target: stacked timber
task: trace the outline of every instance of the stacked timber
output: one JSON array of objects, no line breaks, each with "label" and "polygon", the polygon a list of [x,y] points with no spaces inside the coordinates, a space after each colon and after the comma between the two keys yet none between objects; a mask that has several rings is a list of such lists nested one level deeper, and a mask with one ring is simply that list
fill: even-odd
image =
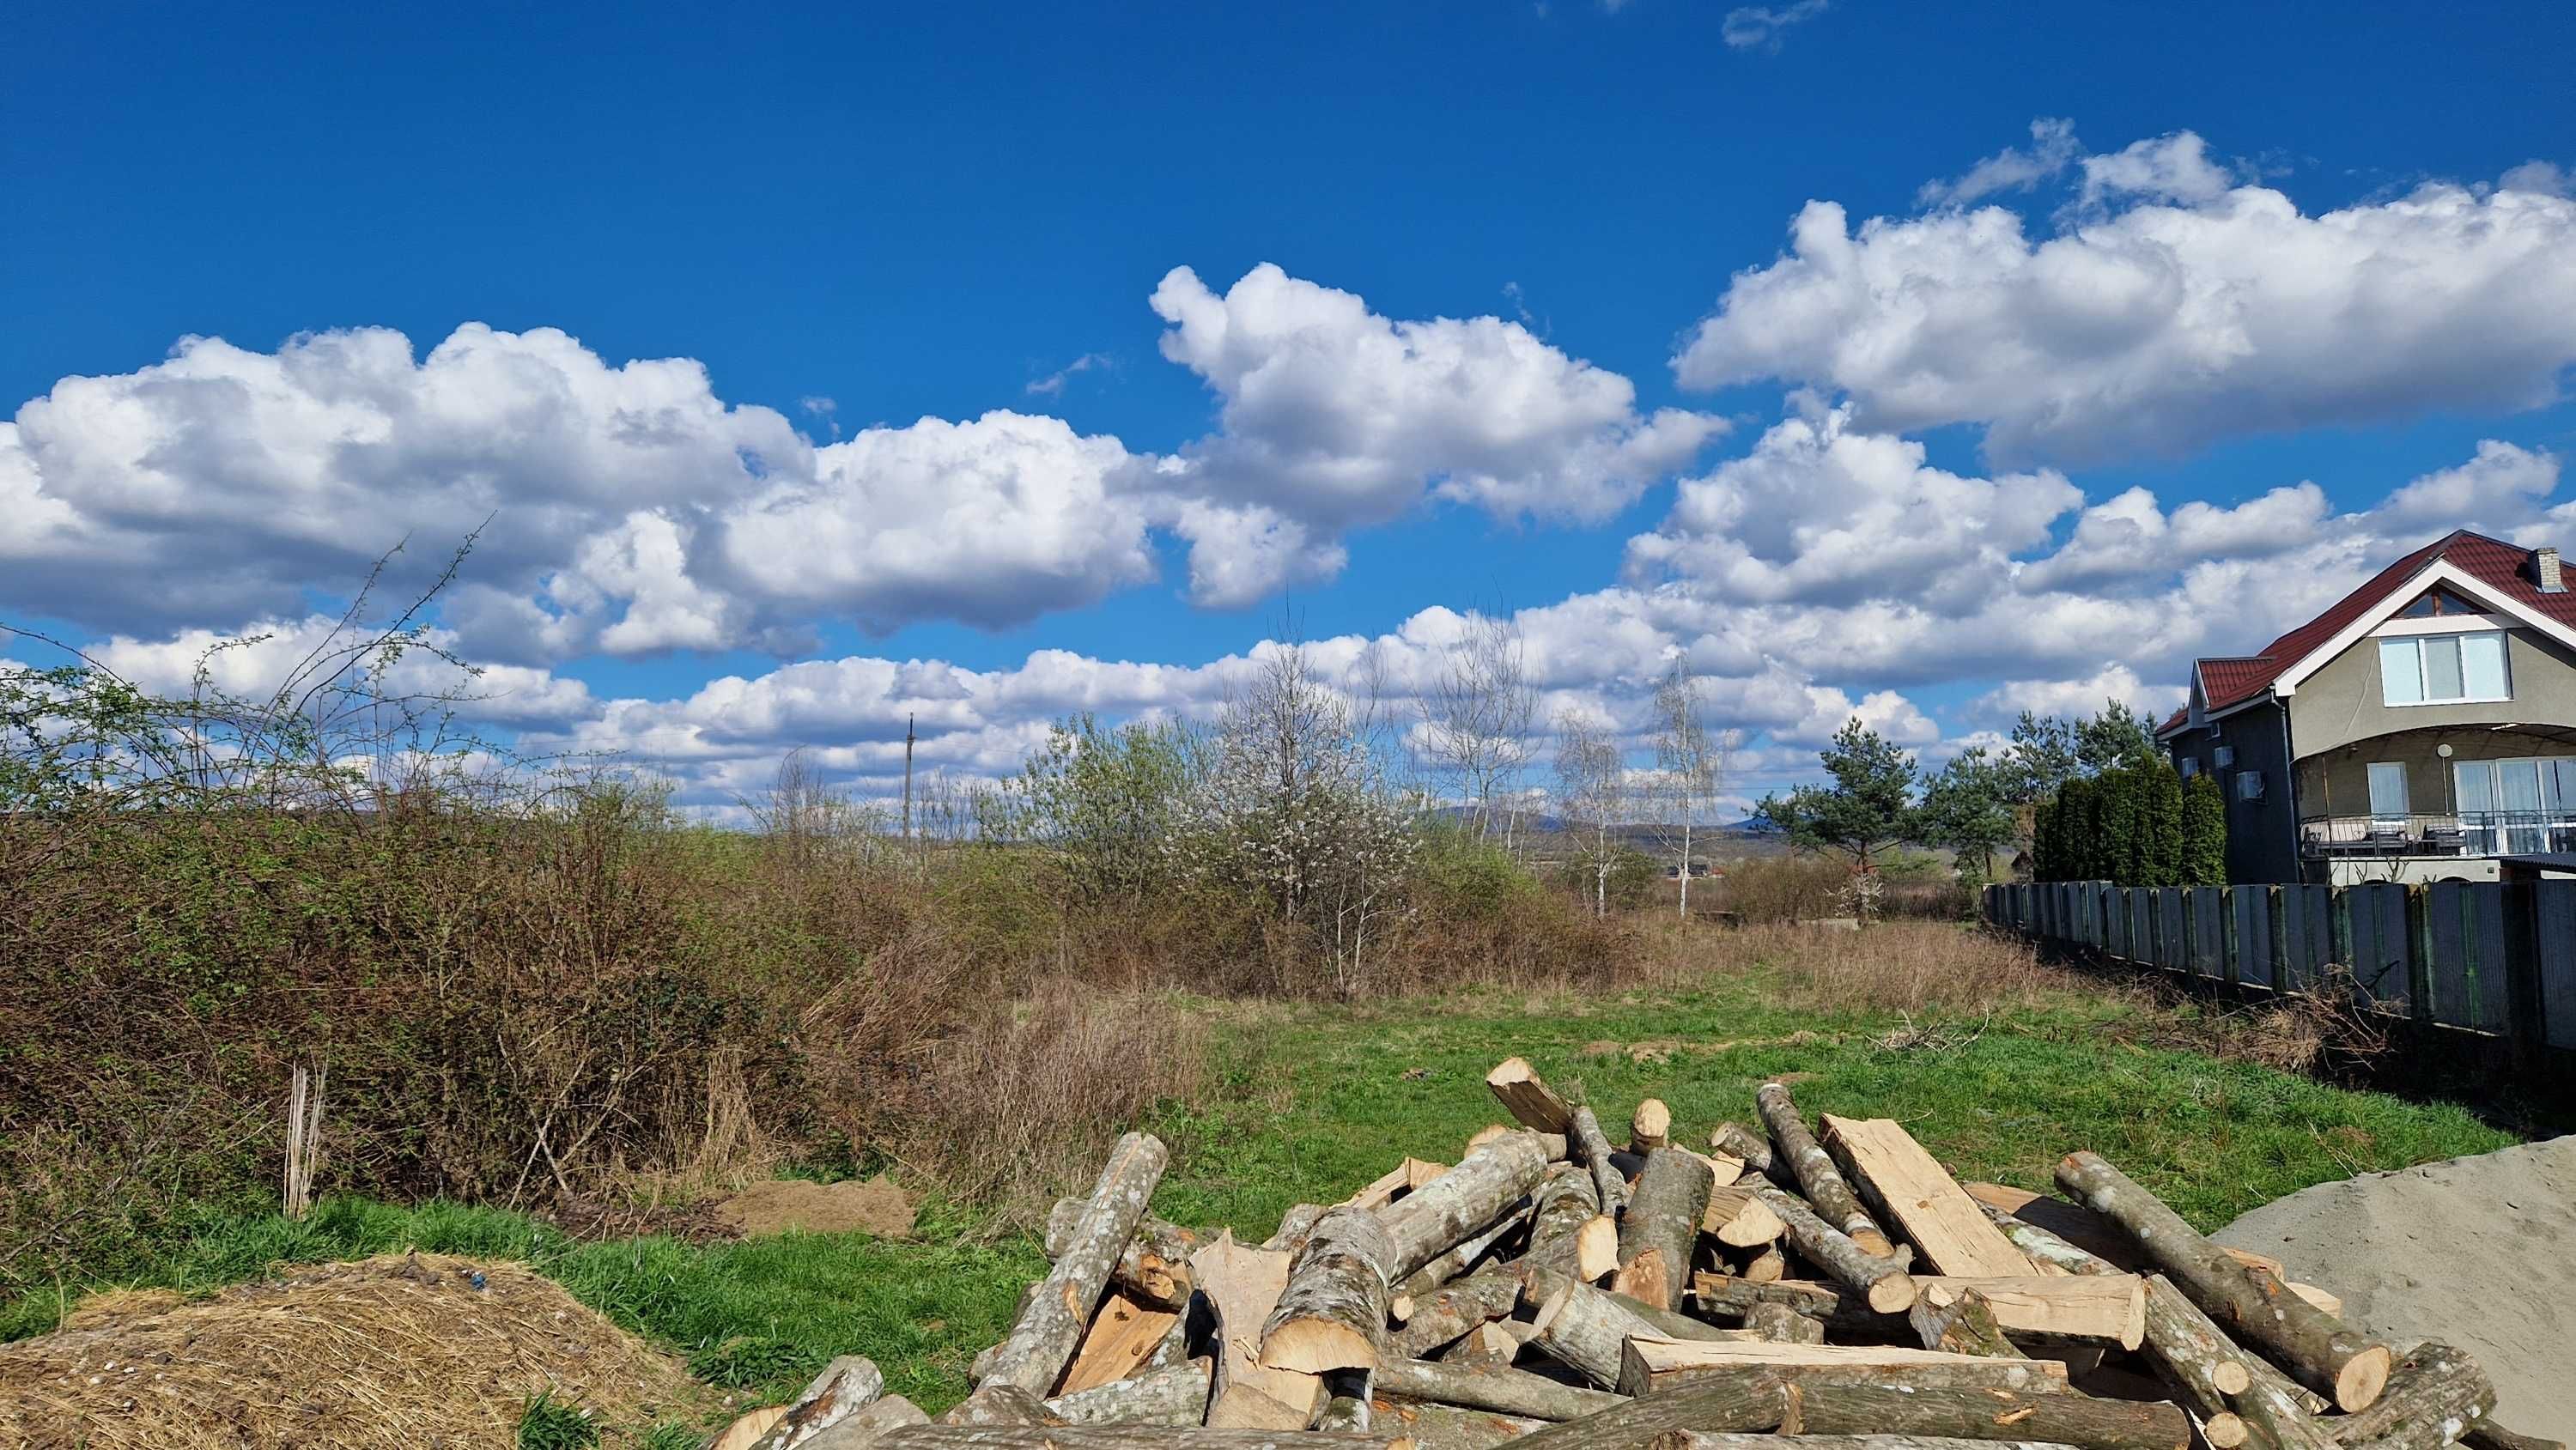
[{"label": "stacked timber", "polygon": [[756,1442],[764,1450],[946,1450],[950,1447],[1476,1450],[1511,1442],[1528,1450],[1970,1450],[2014,1446],[2110,1450],[2430,1450],[2458,1440],[2483,1450],[2530,1450],[2535,1443],[2489,1423],[2496,1391],[2466,1354],[2432,1343],[2401,1356],[2341,1321],[2330,1293],[2287,1281],[2277,1264],[2214,1246],[2136,1182],[2093,1153],[2070,1153],[2056,1169],[2066,1199],[1959,1181],[1893,1120],[1806,1116],[1784,1083],[1763,1084],[1750,1107],[1759,1126],[1686,1127],[1656,1098],[1637,1104],[1615,1149],[1594,1109],[1514,1057],[1487,1079],[1509,1122],[1476,1133],[1454,1166],[1410,1157],[1339,1204],[1302,1206],[1259,1246],[1175,1226],[1147,1212],[1168,1155],[1150,1136],[1121,1138],[1088,1197],[1059,1202],[1047,1228],[1052,1270],[1028,1292],[1010,1335],[976,1362],[972,1395],[937,1419],[881,1392],[874,1366],[843,1360]]}]

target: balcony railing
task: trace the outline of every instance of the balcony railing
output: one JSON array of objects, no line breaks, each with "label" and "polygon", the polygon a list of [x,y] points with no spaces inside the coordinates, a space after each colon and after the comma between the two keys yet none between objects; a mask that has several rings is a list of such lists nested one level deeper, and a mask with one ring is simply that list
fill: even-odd
[{"label": "balcony railing", "polygon": [[2576,814],[2565,811],[2491,811],[2461,813],[2311,817],[2300,821],[2301,852],[2308,857],[2476,857],[2576,851]]}]

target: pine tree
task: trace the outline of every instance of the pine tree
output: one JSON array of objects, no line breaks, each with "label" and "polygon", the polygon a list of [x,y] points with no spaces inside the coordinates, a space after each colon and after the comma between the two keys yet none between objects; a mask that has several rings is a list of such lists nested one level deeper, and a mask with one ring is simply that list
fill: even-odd
[{"label": "pine tree", "polygon": [[2170,761],[2159,761],[2148,769],[2142,811],[2145,848],[2141,884],[2152,886],[2175,886],[2183,884],[2183,835],[2184,793],[2181,779]]},{"label": "pine tree", "polygon": [[2181,822],[2182,885],[2223,885],[2227,882],[2225,802],[2215,777],[2208,775],[2195,776],[2185,791]]}]

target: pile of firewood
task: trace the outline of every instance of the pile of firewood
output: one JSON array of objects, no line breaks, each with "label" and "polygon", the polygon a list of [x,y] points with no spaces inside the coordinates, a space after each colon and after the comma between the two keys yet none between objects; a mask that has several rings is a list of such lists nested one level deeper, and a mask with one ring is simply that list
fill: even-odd
[{"label": "pile of firewood", "polygon": [[1409,1159],[1337,1206],[1302,1206],[1260,1247],[1199,1235],[1146,1214],[1167,1153],[1151,1136],[1123,1137],[1089,1198],[1060,1201],[1047,1236],[1053,1271],[1028,1292],[1011,1335],[976,1361],[974,1394],[935,1422],[882,1389],[865,1360],[841,1361],[759,1441],[775,1450],[943,1450],[947,1447],[1421,1447],[1652,1447],[1675,1450],[1996,1450],[1997,1443],[2099,1450],[2430,1450],[2456,1440],[2487,1450],[2542,1446],[2488,1422],[2496,1391],[2467,1355],[2429,1343],[2402,1357],[2344,1324],[2331,1294],[2285,1280],[2278,1263],[2215,1246],[2107,1161],[2077,1151],[2056,1170],[2069,1201],[1956,1180],[1893,1121],[1822,1117],[1819,1135],[1777,1081],[1755,1095],[1761,1131],[1719,1124],[1698,1149],[1677,1142],[1663,1102],[1638,1104],[1624,1148],[1614,1148],[1592,1109],[1555,1092],[1517,1057],[1495,1068],[1487,1084],[1517,1124],[1478,1132],[1455,1167]]}]

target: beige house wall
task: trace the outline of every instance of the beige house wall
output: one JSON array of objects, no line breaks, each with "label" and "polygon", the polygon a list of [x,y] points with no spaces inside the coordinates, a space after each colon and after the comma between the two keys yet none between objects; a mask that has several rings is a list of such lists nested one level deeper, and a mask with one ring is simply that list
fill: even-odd
[{"label": "beige house wall", "polygon": [[[2304,818],[2329,816],[2356,817],[2370,813],[2368,766],[2375,762],[2404,764],[2407,770],[2409,810],[2417,814],[2450,814],[2456,807],[2451,766],[2455,761],[2576,756],[2576,739],[2474,724],[2454,727],[2429,726],[2383,737],[2349,742],[2325,754],[2306,756],[2297,763],[2299,814]],[[2410,708],[2389,714],[2422,714],[2435,707]],[[2443,743],[2451,746],[2454,754],[2446,760],[2437,751]],[[2293,704],[2307,697],[2303,687]]]},{"label": "beige house wall", "polygon": [[[2491,725],[2540,724],[2576,729],[2576,654],[2526,626],[2507,629],[2507,670],[2513,698],[2505,702],[2390,706],[2383,703],[2377,638],[2364,638],[2300,684],[2290,700],[2293,749],[2302,760],[2302,814],[2326,814],[2320,801],[2303,793],[2307,758],[2333,752],[2339,761],[2347,757],[2342,747],[2400,733],[2426,734],[2425,751],[2437,742],[2428,733],[2461,726],[2447,737],[2467,758],[2566,753],[2566,747],[2493,749],[2480,744],[2481,755],[2466,756],[2473,740],[2492,737]],[[2366,809],[2366,787],[2347,797],[2341,773],[2333,777],[2336,814],[2357,814]],[[2446,809],[2448,786],[2428,780],[2437,793],[2414,795],[2418,811]],[[2410,792],[2422,790],[2410,771]]]}]

